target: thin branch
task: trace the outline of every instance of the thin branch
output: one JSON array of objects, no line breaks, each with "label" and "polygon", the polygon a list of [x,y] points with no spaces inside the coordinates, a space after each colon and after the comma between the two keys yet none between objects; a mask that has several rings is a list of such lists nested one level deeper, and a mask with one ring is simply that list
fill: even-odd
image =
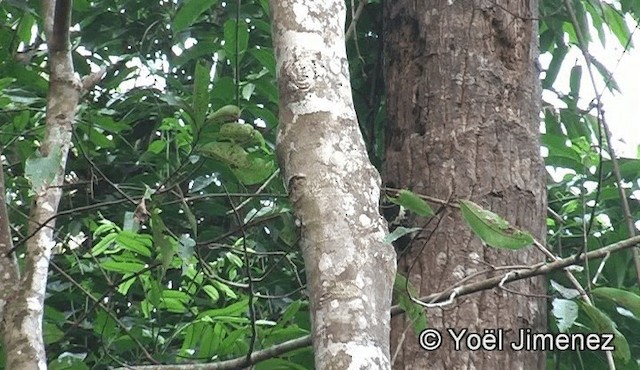
[{"label": "thin branch", "polygon": [[117,316],[113,311],[104,305],[101,301],[96,298],[87,290],[79,283],[56,264],[52,262],[51,265],[57,271],[77,288],[83,292],[86,297],[90,299],[93,303],[98,305],[102,309],[109,315],[109,317],[115,321],[120,328],[122,330],[134,341],[144,354],[147,359],[153,363],[158,363],[153,357],[145,348],[143,344],[130,331],[127,327]]},{"label": "thin branch", "polygon": [[[502,275],[486,279],[481,281],[460,286],[455,289],[456,297],[462,296],[494,288],[504,284],[540,275],[581,263],[587,258],[592,259],[602,258],[612,253],[632,247],[640,242],[640,235],[607,246],[585,254],[575,255],[547,263],[540,263],[528,268],[519,269],[508,273],[506,277]],[[244,356],[229,360],[206,364],[178,365],[170,365],[128,366],[117,370],[229,370],[247,367],[269,359],[277,357],[289,352],[306,347],[311,345],[311,335],[284,342],[263,350],[252,353],[249,360]],[[419,299],[426,302],[436,303],[446,301],[453,292],[450,288],[441,292],[431,294]],[[398,305],[391,307],[391,316],[397,316],[405,311]]]},{"label": "thin branch", "polygon": [[[360,0],[358,6],[358,7],[354,14],[353,12],[351,22],[346,32],[345,36],[345,40],[348,40],[353,33],[354,33],[357,22],[360,17],[365,6],[368,2],[368,0]],[[352,5],[352,9],[353,11],[353,7]]]},{"label": "thin branch", "polygon": [[[610,155],[614,174],[616,178],[616,182],[622,204],[624,215],[629,231],[629,236],[636,236],[635,227],[628,203],[627,198],[622,182],[618,161],[611,140],[611,136],[609,128],[605,120],[601,102],[601,94],[597,93],[596,98],[597,102],[596,106],[598,123],[602,126],[607,143],[608,151]],[[575,30],[579,48],[584,58],[592,86],[594,91],[598,91],[591,63],[591,58],[587,48],[587,43],[577,20],[573,6],[569,0],[565,0],[565,4],[570,15],[571,21]],[[636,276],[637,283],[640,284],[640,255],[637,248],[633,248],[632,253]]]}]

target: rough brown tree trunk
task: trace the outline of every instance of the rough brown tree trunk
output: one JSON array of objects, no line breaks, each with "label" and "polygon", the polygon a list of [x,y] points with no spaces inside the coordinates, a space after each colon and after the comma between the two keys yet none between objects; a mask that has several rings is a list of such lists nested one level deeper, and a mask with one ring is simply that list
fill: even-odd
[{"label": "rough brown tree trunk", "polygon": [[312,333],[316,369],[389,369],[389,338],[391,291],[396,269],[395,253],[390,245],[382,243],[388,228],[379,213],[380,176],[369,160],[358,125],[352,99],[344,36],[345,4],[343,0],[271,0],[270,4],[280,97],[279,125],[277,153],[302,234],[301,243],[312,315]]},{"label": "rough brown tree trunk", "polygon": [[[540,94],[536,64],[537,54],[537,1],[427,1],[397,0],[384,2],[384,28],[388,124],[386,154],[383,177],[388,186],[412,189],[416,192],[444,199],[469,199],[496,212],[518,227],[528,230],[537,238],[544,239],[546,201],[542,162],[538,143]],[[482,334],[485,329],[505,329],[505,351],[454,351],[452,339],[445,333],[441,349],[428,352],[420,349],[405,317],[396,317],[392,323],[392,354],[396,354],[394,368],[401,369],[540,369],[545,367],[544,352],[513,352],[508,347],[518,328],[530,328],[537,333],[546,329],[546,299],[524,294],[545,294],[545,283],[541,277],[508,285],[509,289],[523,294],[496,289],[456,300],[450,306],[428,309],[429,327],[465,329]],[[506,265],[528,265],[543,259],[533,248],[516,252],[495,250],[485,246],[469,231],[458,210],[450,208],[442,212],[442,220],[438,226],[433,222],[416,238],[400,261],[399,272],[407,275],[423,295],[442,290],[479,271]],[[413,220],[414,225],[422,226],[424,220]]]}]

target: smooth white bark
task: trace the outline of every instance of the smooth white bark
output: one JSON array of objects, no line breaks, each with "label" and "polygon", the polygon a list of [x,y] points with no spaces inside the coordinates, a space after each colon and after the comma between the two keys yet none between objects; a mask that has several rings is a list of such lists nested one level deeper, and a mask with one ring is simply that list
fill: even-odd
[{"label": "smooth white bark", "polygon": [[277,150],[279,160],[302,231],[301,245],[306,267],[308,289],[311,305],[316,369],[390,369],[389,350],[389,324],[392,286],[396,268],[395,253],[391,245],[382,243],[387,232],[386,223],[379,214],[380,176],[368,159],[364,142],[360,133],[352,100],[344,35],[345,5],[343,1],[271,0],[270,4],[280,97],[280,121]]}]

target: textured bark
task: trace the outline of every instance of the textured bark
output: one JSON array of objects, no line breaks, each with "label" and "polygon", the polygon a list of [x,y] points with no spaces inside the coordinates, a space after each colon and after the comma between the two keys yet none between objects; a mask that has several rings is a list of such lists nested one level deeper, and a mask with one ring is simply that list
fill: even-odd
[{"label": "textured bark", "polygon": [[73,123],[82,87],[80,80],[74,74],[69,41],[69,24],[71,8],[71,0],[43,1],[43,15],[49,53],[49,87],[47,105],[45,135],[37,157],[49,159],[48,163],[55,167],[44,172],[50,173],[41,184],[32,183],[32,189],[35,194],[29,222],[29,231],[30,239],[27,241],[23,275],[19,281],[14,281],[11,287],[16,290],[16,294],[9,300],[4,308],[2,334],[6,359],[6,368],[25,370],[48,368],[42,335],[42,318],[49,263],[52,249],[55,245],[53,220],[58,208],[68,152],[71,144]]},{"label": "textured bark", "polygon": [[389,369],[389,336],[391,292],[396,268],[395,254],[392,247],[383,243],[387,228],[379,213],[380,177],[368,159],[352,102],[344,37],[345,5],[342,0],[271,0],[270,4],[280,97],[279,127],[277,153],[302,232],[301,246],[305,264],[311,308],[316,369]]},{"label": "textured bark", "polygon": [[[426,1],[398,0],[384,2],[384,28],[388,124],[385,162],[383,176],[388,186],[405,188],[443,199],[469,199],[496,212],[518,227],[528,230],[538,238],[544,239],[546,201],[542,162],[538,148],[540,92],[536,67],[537,51],[537,4],[536,0],[500,1]],[[508,349],[517,328],[530,328],[535,332],[544,332],[546,327],[546,302],[544,298],[530,297],[495,289],[456,300],[451,306],[428,309],[429,327],[463,329],[482,334],[485,329],[505,329],[505,351],[453,351],[453,341],[445,334],[441,349],[428,352],[419,348],[416,338],[409,335],[407,318],[394,318],[392,325],[392,353],[397,352],[394,367],[400,369],[544,369],[545,363],[544,352],[515,352]],[[529,265],[544,259],[532,248],[517,252],[496,250],[485,246],[470,232],[457,209],[447,209],[437,229],[433,221],[412,244],[407,254],[400,260],[399,271],[407,275],[423,295],[444,289],[466,277],[492,266]],[[544,294],[546,290],[543,277],[507,285],[509,289],[526,294]],[[424,220],[413,220],[414,225],[422,226]],[[417,263],[408,271],[414,259]],[[505,272],[494,272],[491,277]]]}]

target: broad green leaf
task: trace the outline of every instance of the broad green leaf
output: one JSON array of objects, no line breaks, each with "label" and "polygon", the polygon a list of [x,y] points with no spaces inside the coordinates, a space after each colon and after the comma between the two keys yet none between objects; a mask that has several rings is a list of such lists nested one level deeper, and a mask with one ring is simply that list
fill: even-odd
[{"label": "broad green leaf", "polygon": [[636,318],[640,320],[640,296],[632,292],[620,289],[613,288],[609,287],[601,287],[592,290],[592,295],[602,297],[610,300],[623,307],[633,313]]},{"label": "broad green leaf", "polygon": [[106,260],[100,263],[100,264],[105,270],[110,271],[121,273],[137,273],[145,268],[145,264],[136,262],[127,262],[112,260]]},{"label": "broad green leaf", "polygon": [[212,302],[212,303],[216,303],[220,297],[220,296],[217,289],[211,285],[204,285],[203,288],[204,292],[208,295]]},{"label": "broad green leaf", "polygon": [[429,326],[424,308],[411,300],[409,294],[414,297],[417,297],[417,292],[414,286],[401,274],[397,273],[395,278],[393,290],[394,301],[402,308],[412,324],[415,334],[418,335]]},{"label": "broad green leaf", "polygon": [[35,18],[29,13],[25,12],[22,16],[19,23],[17,30],[18,39],[27,45],[31,42],[32,37],[33,27],[36,22]]},{"label": "broad green leaf", "polygon": [[118,232],[121,230],[112,222],[108,220],[104,220],[100,220],[101,225],[96,228],[93,233],[93,237],[95,238],[100,235],[110,232],[114,230]]},{"label": "broad green leaf", "polygon": [[49,344],[54,343],[60,340],[64,337],[64,332],[58,328],[58,326],[50,322],[43,322],[43,339],[45,344]]},{"label": "broad green leaf", "polygon": [[587,17],[584,5],[584,1],[580,0],[573,0],[573,7],[577,22],[581,33],[585,39],[584,41],[588,44],[591,40],[590,28],[588,24]]},{"label": "broad green leaf", "polygon": [[187,308],[184,303],[180,300],[175,298],[163,298],[159,305],[159,308],[163,308],[170,312],[177,313],[181,314],[187,312]]},{"label": "broad green leaf", "polygon": [[245,299],[223,307],[219,309],[215,309],[207,310],[199,314],[198,318],[208,317],[215,318],[221,316],[238,316],[242,315],[247,311],[248,307],[248,299]]},{"label": "broad green leaf", "polygon": [[278,326],[283,327],[289,323],[295,316],[300,310],[303,305],[303,301],[301,300],[296,300],[289,305],[282,314],[279,320]]},{"label": "broad green leaf", "polygon": [[488,245],[496,248],[511,249],[520,249],[533,243],[533,238],[529,233],[521,231],[512,227],[508,222],[493,212],[484,209],[471,201],[465,200],[460,200],[459,203],[464,218],[470,226],[473,231],[477,235]]},{"label": "broad green leaf", "polygon": [[155,154],[159,154],[163,152],[165,150],[167,143],[165,140],[156,140],[154,141],[149,144],[147,151]]},{"label": "broad green leaf", "polygon": [[235,19],[228,19],[224,24],[224,41],[225,39],[224,49],[228,58],[232,64],[236,64],[236,56],[239,62],[247,49],[249,36],[247,25],[244,20],[240,20],[240,24],[237,24]]},{"label": "broad green leaf", "polygon": [[605,82],[606,80],[606,85],[608,89],[613,92],[616,91],[619,93],[621,93],[619,86],[613,76],[604,65],[595,58],[591,58],[591,62],[596,68],[602,77]]},{"label": "broad green leaf", "polygon": [[277,74],[275,73],[276,63],[274,53],[272,49],[268,48],[264,48],[256,49],[255,48],[250,50],[250,52],[260,63],[264,67],[270,72],[273,77]]},{"label": "broad green leaf", "polygon": [[104,338],[108,338],[113,336],[117,334],[119,330],[116,321],[103,310],[97,311],[95,324],[93,328],[94,333],[100,335]]},{"label": "broad green leaf", "polygon": [[388,197],[391,202],[402,206],[408,210],[420,216],[427,217],[433,216],[434,213],[430,206],[422,199],[414,193],[405,189],[401,189],[398,193],[396,197]]},{"label": "broad green leaf", "polygon": [[624,363],[628,362],[631,356],[628,342],[625,336],[617,330],[615,323],[604,313],[597,308],[586,303],[580,302],[580,308],[587,314],[594,326],[593,329],[598,333],[611,333],[615,335],[613,342],[614,348],[615,346],[614,357]]},{"label": "broad green leaf", "polygon": [[189,27],[194,23],[195,23],[199,16],[217,3],[217,0],[185,0],[173,19],[172,26],[174,34],[178,33],[183,30]]},{"label": "broad green leaf", "polygon": [[123,276],[123,282],[118,285],[117,292],[123,295],[126,295],[131,287],[136,281],[135,279],[129,278],[131,275],[127,274]]},{"label": "broad green leaf", "polygon": [[199,356],[206,358],[210,358],[211,357],[219,354],[218,352],[220,343],[221,343],[226,335],[226,331],[223,325],[219,323],[213,323],[213,325],[207,325],[201,333],[200,338],[200,349]]},{"label": "broad green leaf", "polygon": [[91,249],[90,256],[99,256],[104,253],[112,246],[116,239],[118,235],[117,233],[111,233],[102,237],[100,241]]},{"label": "broad green leaf", "polygon": [[589,0],[585,2],[585,8],[590,14],[593,26],[596,30],[600,41],[603,46],[606,46],[606,40],[603,25],[605,20],[603,19],[602,4],[597,0]]},{"label": "broad green leaf", "polygon": [[631,34],[623,15],[611,4],[604,2],[602,3],[603,15],[607,25],[611,31],[616,37],[620,43],[621,46],[625,47],[632,46],[631,41]]},{"label": "broad green leaf", "polygon": [[568,49],[564,43],[560,43],[552,52],[552,59],[545,73],[545,77],[542,82],[542,86],[544,89],[548,89],[552,87],[555,81],[567,53]]},{"label": "broad green leaf", "polygon": [[217,289],[217,290],[222,292],[228,298],[233,299],[237,299],[237,295],[229,286],[218,281],[213,281],[212,283]]},{"label": "broad green leaf", "polygon": [[16,81],[16,79],[11,77],[3,77],[5,78],[0,78],[0,92],[12,84]]},{"label": "broad green leaf", "polygon": [[227,76],[225,76],[215,80],[213,88],[211,95],[212,99],[215,104],[232,104],[235,100],[235,89],[236,85],[233,79]]},{"label": "broad green leaf", "polygon": [[413,232],[418,232],[423,229],[419,228],[406,228],[402,226],[398,227],[392,232],[386,235],[384,239],[384,243],[387,244],[391,244],[391,243],[405,235],[415,233]]},{"label": "broad green leaf", "polygon": [[254,185],[262,182],[268,178],[277,169],[275,162],[270,159],[265,159],[257,157],[258,158],[251,158],[250,166],[246,168],[232,168],[232,171],[237,178],[245,185]]},{"label": "broad green leaf", "polygon": [[116,241],[118,245],[122,246],[122,248],[141,255],[146,257],[150,257],[151,255],[152,240],[150,235],[143,234],[139,234],[129,231],[121,231],[117,236]]},{"label": "broad green leaf", "polygon": [[199,128],[203,126],[207,115],[209,103],[209,87],[211,66],[207,63],[203,61],[196,62],[193,92],[193,103],[192,110],[194,113],[194,117],[193,117],[196,127]]}]

